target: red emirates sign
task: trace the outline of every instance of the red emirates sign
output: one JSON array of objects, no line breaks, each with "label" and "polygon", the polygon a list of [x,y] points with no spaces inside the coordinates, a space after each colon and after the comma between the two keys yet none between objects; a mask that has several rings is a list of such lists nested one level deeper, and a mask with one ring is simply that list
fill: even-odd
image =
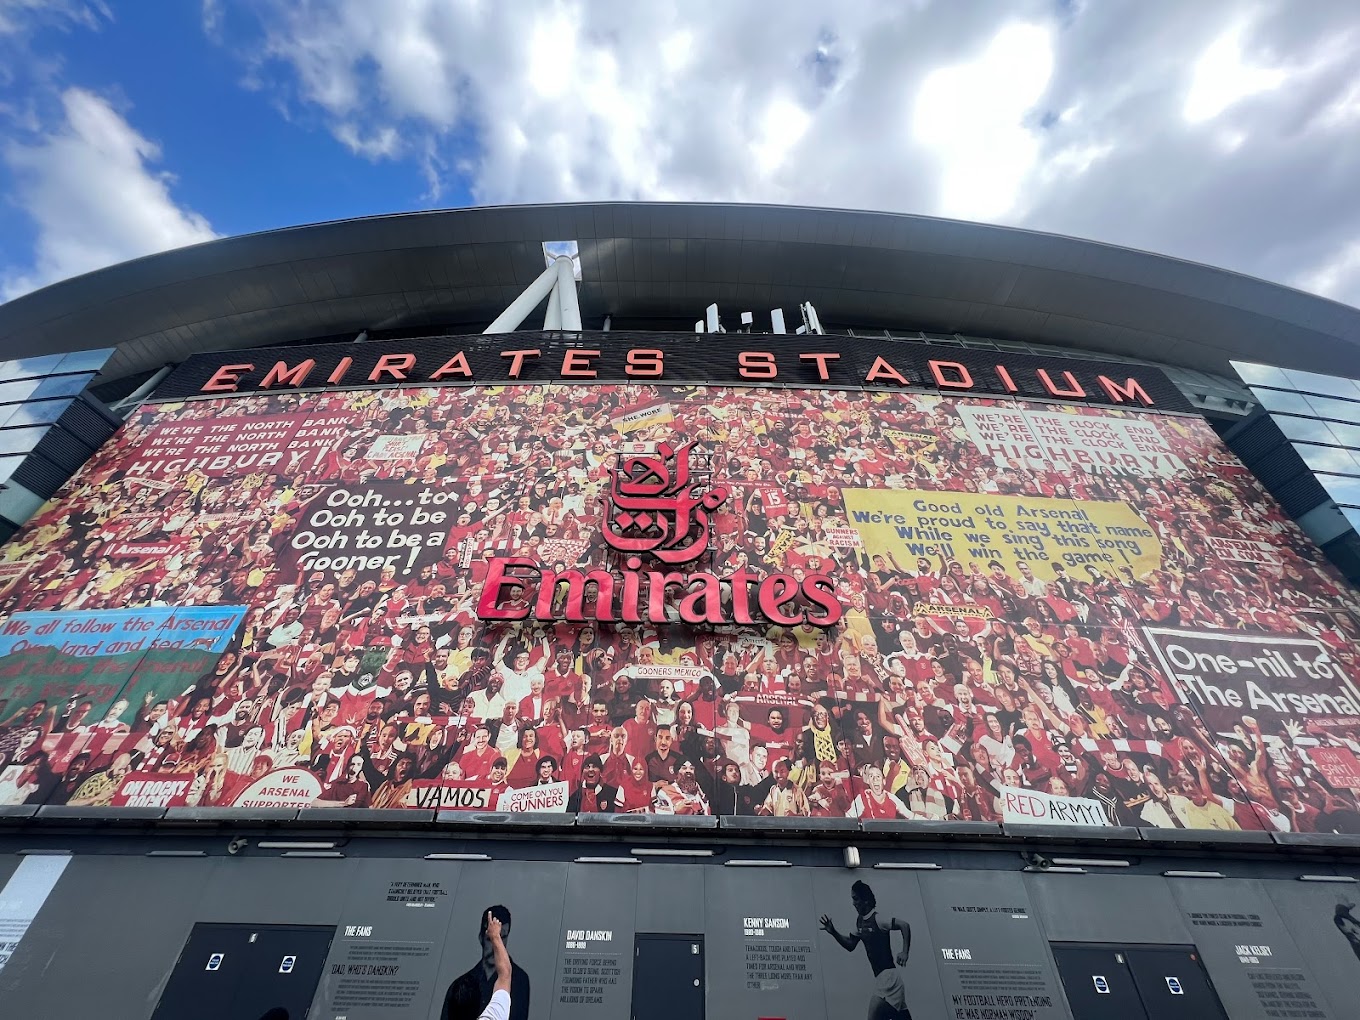
[{"label": "red emirates sign", "polygon": [[[662,443],[654,453],[621,455],[613,470],[601,533],[605,544],[626,556],[621,571],[601,568],[552,570],[523,556],[491,558],[476,612],[482,620],[522,620],[664,624],[673,619],[667,608],[673,606],[682,621],[690,625],[757,624],[834,626],[845,613],[829,575],[817,572],[798,579],[783,573],[761,575],[741,567],[722,577],[710,572],[681,573],[663,568],[695,561],[710,549],[711,516],[727,499],[728,489],[711,484],[707,467],[696,454],[692,443],[678,449]],[[643,554],[656,559],[663,569],[643,570]]]}]

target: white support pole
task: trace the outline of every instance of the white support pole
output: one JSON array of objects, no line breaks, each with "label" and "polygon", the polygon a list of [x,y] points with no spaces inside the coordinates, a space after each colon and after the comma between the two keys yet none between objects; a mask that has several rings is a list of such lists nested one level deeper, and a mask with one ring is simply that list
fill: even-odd
[{"label": "white support pole", "polygon": [[572,258],[568,256],[559,256],[553,264],[557,274],[556,294],[560,305],[560,328],[566,331],[578,332],[582,330],[581,318],[574,276],[574,267]]},{"label": "white support pole", "polygon": [[556,265],[549,266],[484,330],[485,334],[508,332],[516,330],[532,310],[548,295],[558,277]]},{"label": "white support pole", "polygon": [[559,292],[561,288],[561,280],[557,279],[548,295],[545,316],[543,326],[543,330],[562,330],[562,313]]}]

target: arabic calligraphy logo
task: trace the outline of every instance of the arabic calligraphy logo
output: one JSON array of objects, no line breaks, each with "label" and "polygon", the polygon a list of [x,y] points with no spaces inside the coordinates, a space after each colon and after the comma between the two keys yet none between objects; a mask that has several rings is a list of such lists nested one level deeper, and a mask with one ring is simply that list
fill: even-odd
[{"label": "arabic calligraphy logo", "polygon": [[613,472],[610,495],[606,505],[602,533],[607,546],[629,554],[650,553],[666,564],[686,563],[698,558],[709,547],[709,515],[725,501],[729,492],[723,485],[705,489],[706,480],[690,470],[693,442],[677,450],[667,443],[661,443],[654,454],[621,454]]}]

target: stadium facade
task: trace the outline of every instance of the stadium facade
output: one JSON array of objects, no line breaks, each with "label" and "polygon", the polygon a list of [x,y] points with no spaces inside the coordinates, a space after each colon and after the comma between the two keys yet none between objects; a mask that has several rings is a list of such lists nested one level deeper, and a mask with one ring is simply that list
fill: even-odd
[{"label": "stadium facade", "polygon": [[911,216],[758,206],[607,204],[460,210],[315,225],[214,242],[105,269],[0,305],[0,664],[0,1012],[31,1017],[477,1017],[491,987],[480,927],[489,908],[511,924],[514,1018],[1248,1018],[1353,1016],[1360,977],[1360,539],[1360,311],[1236,274],[1085,241]]}]

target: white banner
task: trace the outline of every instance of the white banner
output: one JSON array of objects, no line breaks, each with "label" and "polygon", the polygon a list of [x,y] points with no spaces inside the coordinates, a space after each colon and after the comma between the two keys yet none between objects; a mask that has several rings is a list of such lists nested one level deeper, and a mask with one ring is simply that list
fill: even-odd
[{"label": "white banner", "polygon": [[958,408],[971,441],[1000,468],[1020,463],[1034,469],[1097,471],[1117,470],[1142,476],[1169,477],[1187,470],[1154,420],[1087,416],[1066,412],[1059,413],[964,404]]},{"label": "white banner", "polygon": [[1206,536],[1206,540],[1213,552],[1224,559],[1260,565],[1278,565],[1280,561],[1279,553],[1271,544],[1261,541],[1221,538]]},{"label": "white banner", "polygon": [[420,434],[398,434],[396,435],[381,435],[375,439],[366,456],[367,460],[386,460],[409,459],[418,456],[425,440],[425,436]]},{"label": "white banner", "polygon": [[1003,821],[1008,824],[1038,824],[1092,826],[1109,826],[1109,821],[1100,803],[1091,799],[1057,796],[1034,790],[1002,787],[1000,793],[1003,811]]},{"label": "white banner", "polygon": [[500,797],[497,803],[497,810],[505,812],[566,812],[569,797],[568,784],[563,781],[549,784],[505,791]]}]

